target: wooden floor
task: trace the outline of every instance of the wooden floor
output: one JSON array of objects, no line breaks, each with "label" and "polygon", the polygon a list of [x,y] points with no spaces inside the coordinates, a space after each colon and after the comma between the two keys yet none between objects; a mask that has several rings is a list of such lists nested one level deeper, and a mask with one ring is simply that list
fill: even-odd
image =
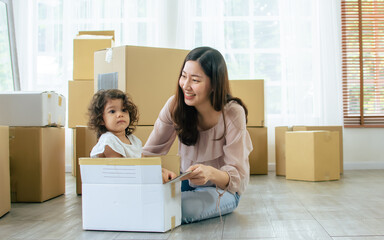
[{"label": "wooden floor", "polygon": [[90,239],[94,240],[111,239],[292,239],[297,240],[301,239],[368,240],[384,240],[384,170],[360,170],[346,172],[340,181],[322,182],[315,183],[311,182],[289,181],[282,177],[278,177],[272,172],[267,176],[252,176],[247,191],[243,194],[238,208],[231,214],[225,216],[222,224],[219,218],[212,219],[192,224],[184,225],[164,234],[118,232],[82,231],[81,206],[81,198],[75,194],[75,179],[68,173],[66,177],[66,194],[43,203],[13,203],[11,212],[0,218],[0,239]]}]

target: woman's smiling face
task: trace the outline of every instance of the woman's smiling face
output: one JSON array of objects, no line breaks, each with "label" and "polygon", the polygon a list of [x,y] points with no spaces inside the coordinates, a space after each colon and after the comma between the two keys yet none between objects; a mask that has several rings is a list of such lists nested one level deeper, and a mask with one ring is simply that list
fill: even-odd
[{"label": "woman's smiling face", "polygon": [[182,74],[179,80],[179,84],[184,94],[184,99],[185,103],[189,106],[193,106],[199,109],[199,106],[203,106],[207,104],[211,105],[210,98],[210,94],[212,91],[210,80],[208,76],[204,72],[199,62],[190,60],[186,62],[182,71]]}]

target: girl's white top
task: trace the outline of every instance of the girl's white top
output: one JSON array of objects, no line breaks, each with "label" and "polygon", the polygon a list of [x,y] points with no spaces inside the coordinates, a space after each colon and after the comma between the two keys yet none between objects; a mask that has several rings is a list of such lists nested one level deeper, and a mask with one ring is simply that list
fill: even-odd
[{"label": "girl's white top", "polygon": [[129,141],[130,139],[131,144],[127,144],[122,142],[119,138],[112,133],[111,132],[107,132],[103,134],[102,134],[99,139],[97,143],[93,148],[90,155],[93,158],[97,158],[99,154],[103,153],[105,150],[105,146],[108,145],[113,150],[121,155],[126,158],[141,158],[142,152],[142,144],[141,140],[132,134],[128,136]]}]

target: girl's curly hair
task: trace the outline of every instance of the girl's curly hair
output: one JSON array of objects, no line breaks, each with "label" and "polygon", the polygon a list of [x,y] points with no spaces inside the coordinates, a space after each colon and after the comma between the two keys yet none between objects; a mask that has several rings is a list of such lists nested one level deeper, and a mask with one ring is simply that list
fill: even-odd
[{"label": "girl's curly hair", "polygon": [[105,106],[108,100],[115,99],[121,99],[123,102],[123,107],[128,110],[130,121],[129,126],[125,130],[126,136],[127,136],[133,133],[136,127],[138,120],[138,110],[136,105],[132,101],[130,97],[122,91],[117,89],[109,89],[107,90],[100,90],[96,93],[95,93],[88,109],[89,120],[88,125],[92,130],[96,131],[98,139],[103,133],[108,131],[103,123],[103,115]]}]

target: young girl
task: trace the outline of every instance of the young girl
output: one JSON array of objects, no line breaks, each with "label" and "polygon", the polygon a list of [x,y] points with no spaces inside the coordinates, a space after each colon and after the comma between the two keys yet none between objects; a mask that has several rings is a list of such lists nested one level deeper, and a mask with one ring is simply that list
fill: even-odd
[{"label": "young girl", "polygon": [[139,138],[138,138],[132,134],[136,127],[138,120],[138,114],[137,107],[125,93],[116,89],[111,89],[107,90],[99,90],[93,97],[89,110],[90,119],[88,124],[90,128],[97,132],[98,141],[91,151],[91,157],[96,157],[109,158],[113,157],[140,158],[142,155],[142,143]]},{"label": "young girl", "polygon": [[[93,148],[90,155],[94,158],[100,157],[105,158],[121,157],[130,158],[142,158],[142,143],[139,138],[138,138],[132,134],[136,127],[138,120],[138,114],[137,107],[125,93],[116,89],[110,89],[108,90],[99,90],[93,97],[89,110],[90,119],[88,124],[90,128],[97,132],[98,143]],[[177,176],[175,173],[163,168],[162,173],[163,182],[167,182]]]}]

